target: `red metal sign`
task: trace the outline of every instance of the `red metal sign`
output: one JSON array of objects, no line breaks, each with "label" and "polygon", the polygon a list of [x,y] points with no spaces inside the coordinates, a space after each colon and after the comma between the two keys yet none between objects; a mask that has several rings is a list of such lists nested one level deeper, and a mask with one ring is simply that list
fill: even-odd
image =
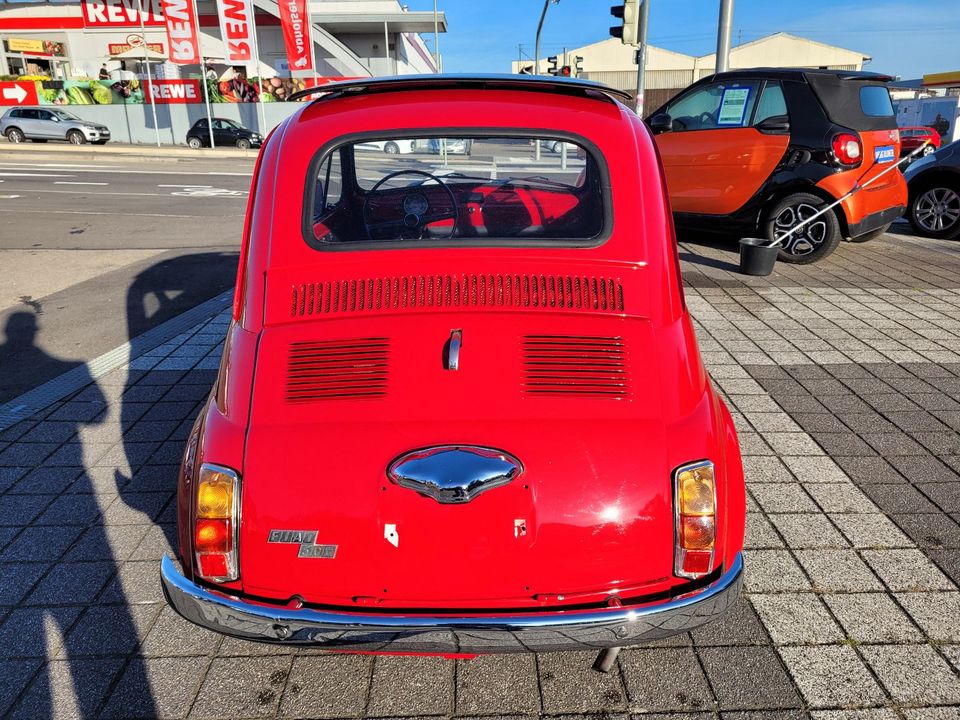
[{"label": "red metal sign", "polygon": [[217,0],[221,33],[224,44],[225,58],[228,63],[248,63],[253,61],[254,31],[254,8],[251,0]]},{"label": "red metal sign", "polygon": [[36,86],[35,82],[29,81],[14,82],[12,81],[4,81],[0,83],[0,105],[34,105],[38,104],[38,98]]},{"label": "red metal sign", "polygon": [[169,55],[170,62],[178,64],[200,64],[200,53],[195,21],[196,11],[194,0],[161,0],[166,26],[170,50]]},{"label": "red metal sign", "polygon": [[[81,0],[81,6],[84,26],[89,28],[110,27],[140,27],[140,11],[141,3],[137,0]],[[161,26],[164,22],[160,0],[142,0],[144,25],[151,26]]]},{"label": "red metal sign", "polygon": [[313,57],[312,46],[309,28],[309,17],[307,5],[307,0],[280,0],[279,5],[281,25],[283,32],[289,68],[292,73],[313,70]]},{"label": "red metal sign", "polygon": [[156,104],[183,104],[204,102],[199,79],[171,79],[167,80],[155,79],[151,81],[141,81],[147,93],[147,102],[151,96]]}]

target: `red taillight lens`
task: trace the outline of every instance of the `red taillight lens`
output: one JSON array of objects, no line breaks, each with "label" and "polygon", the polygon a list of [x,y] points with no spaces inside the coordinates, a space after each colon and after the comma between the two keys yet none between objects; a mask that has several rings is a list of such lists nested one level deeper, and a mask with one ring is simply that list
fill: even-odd
[{"label": "red taillight lens", "polygon": [[716,490],[713,464],[707,460],[677,468],[674,474],[674,495],[676,522],[675,554],[674,571],[677,576],[694,579],[707,574],[712,570],[717,530]]},{"label": "red taillight lens", "polygon": [[851,166],[858,165],[862,157],[862,145],[860,139],[857,135],[850,133],[841,133],[834,136],[832,143],[832,147],[834,155],[841,164]]},{"label": "red taillight lens", "polygon": [[194,514],[194,549],[198,574],[205,579],[216,582],[238,580],[237,534],[239,517],[239,475],[231,469],[204,463],[200,467],[195,493]]}]

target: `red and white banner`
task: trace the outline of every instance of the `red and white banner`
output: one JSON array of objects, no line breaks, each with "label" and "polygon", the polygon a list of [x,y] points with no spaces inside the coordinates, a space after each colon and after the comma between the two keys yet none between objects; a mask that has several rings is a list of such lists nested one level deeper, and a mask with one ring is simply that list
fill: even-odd
[{"label": "red and white banner", "polygon": [[0,83],[0,105],[36,105],[38,102],[37,85],[32,81],[22,81],[18,82],[4,81]]},{"label": "red and white banner", "polygon": [[228,63],[249,63],[254,61],[253,53],[254,41],[254,9],[252,0],[217,0],[217,5],[222,39],[224,44],[225,58]]},{"label": "red and white banner", "polygon": [[148,99],[152,97],[155,104],[179,104],[204,102],[199,79],[155,79],[150,81],[142,81]]},{"label": "red and white banner", "polygon": [[313,72],[313,57],[308,14],[307,0],[279,0],[280,19],[283,32],[288,63],[291,73],[297,73],[306,71]]},{"label": "red and white banner", "polygon": [[196,29],[196,9],[193,0],[161,0],[163,15],[166,22],[166,27],[170,50],[169,55],[169,61],[176,64],[199,64],[201,60],[198,39]]},{"label": "red and white banner", "polygon": [[[90,28],[111,27],[137,27],[141,26],[140,13],[140,2],[136,0],[81,0],[81,5],[84,27]],[[143,10],[143,24],[147,26],[161,26],[164,22],[161,5],[161,0],[142,0]]]}]

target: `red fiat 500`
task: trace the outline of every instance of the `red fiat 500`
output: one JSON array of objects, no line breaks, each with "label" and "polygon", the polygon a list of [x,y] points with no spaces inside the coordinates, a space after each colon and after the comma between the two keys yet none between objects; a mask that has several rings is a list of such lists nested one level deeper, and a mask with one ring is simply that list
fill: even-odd
[{"label": "red fiat 500", "polygon": [[[188,442],[179,481],[179,564],[167,557],[162,564],[163,591],[177,612],[201,626],[251,640],[352,650],[449,654],[619,647],[689,630],[715,618],[737,599],[741,583],[745,493],[735,425],[704,370],[684,300],[670,211],[651,133],[611,90],[592,83],[516,76],[459,78],[442,76],[351,81],[332,86],[273,131],[260,154],[251,190],[233,313],[218,380]],[[409,154],[358,153],[357,146],[389,141],[412,145]],[[471,154],[429,152],[450,138],[470,141]],[[559,149],[548,154],[536,140],[552,141]]]}]

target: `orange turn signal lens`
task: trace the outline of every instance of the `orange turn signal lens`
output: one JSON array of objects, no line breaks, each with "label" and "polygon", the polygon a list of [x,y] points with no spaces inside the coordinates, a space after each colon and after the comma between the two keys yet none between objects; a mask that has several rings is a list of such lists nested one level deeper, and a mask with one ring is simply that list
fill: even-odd
[{"label": "orange turn signal lens", "polygon": [[213,519],[220,518],[231,518],[233,510],[233,499],[235,479],[231,476],[207,466],[203,466],[197,489],[197,517]]},{"label": "orange turn signal lens", "polygon": [[681,470],[678,475],[677,481],[679,512],[683,515],[714,515],[716,511],[715,498],[714,470],[712,464],[707,463]]},{"label": "orange turn signal lens", "polygon": [[711,516],[681,516],[680,521],[680,547],[687,550],[709,550],[714,547],[716,536],[716,529],[715,518]]}]

